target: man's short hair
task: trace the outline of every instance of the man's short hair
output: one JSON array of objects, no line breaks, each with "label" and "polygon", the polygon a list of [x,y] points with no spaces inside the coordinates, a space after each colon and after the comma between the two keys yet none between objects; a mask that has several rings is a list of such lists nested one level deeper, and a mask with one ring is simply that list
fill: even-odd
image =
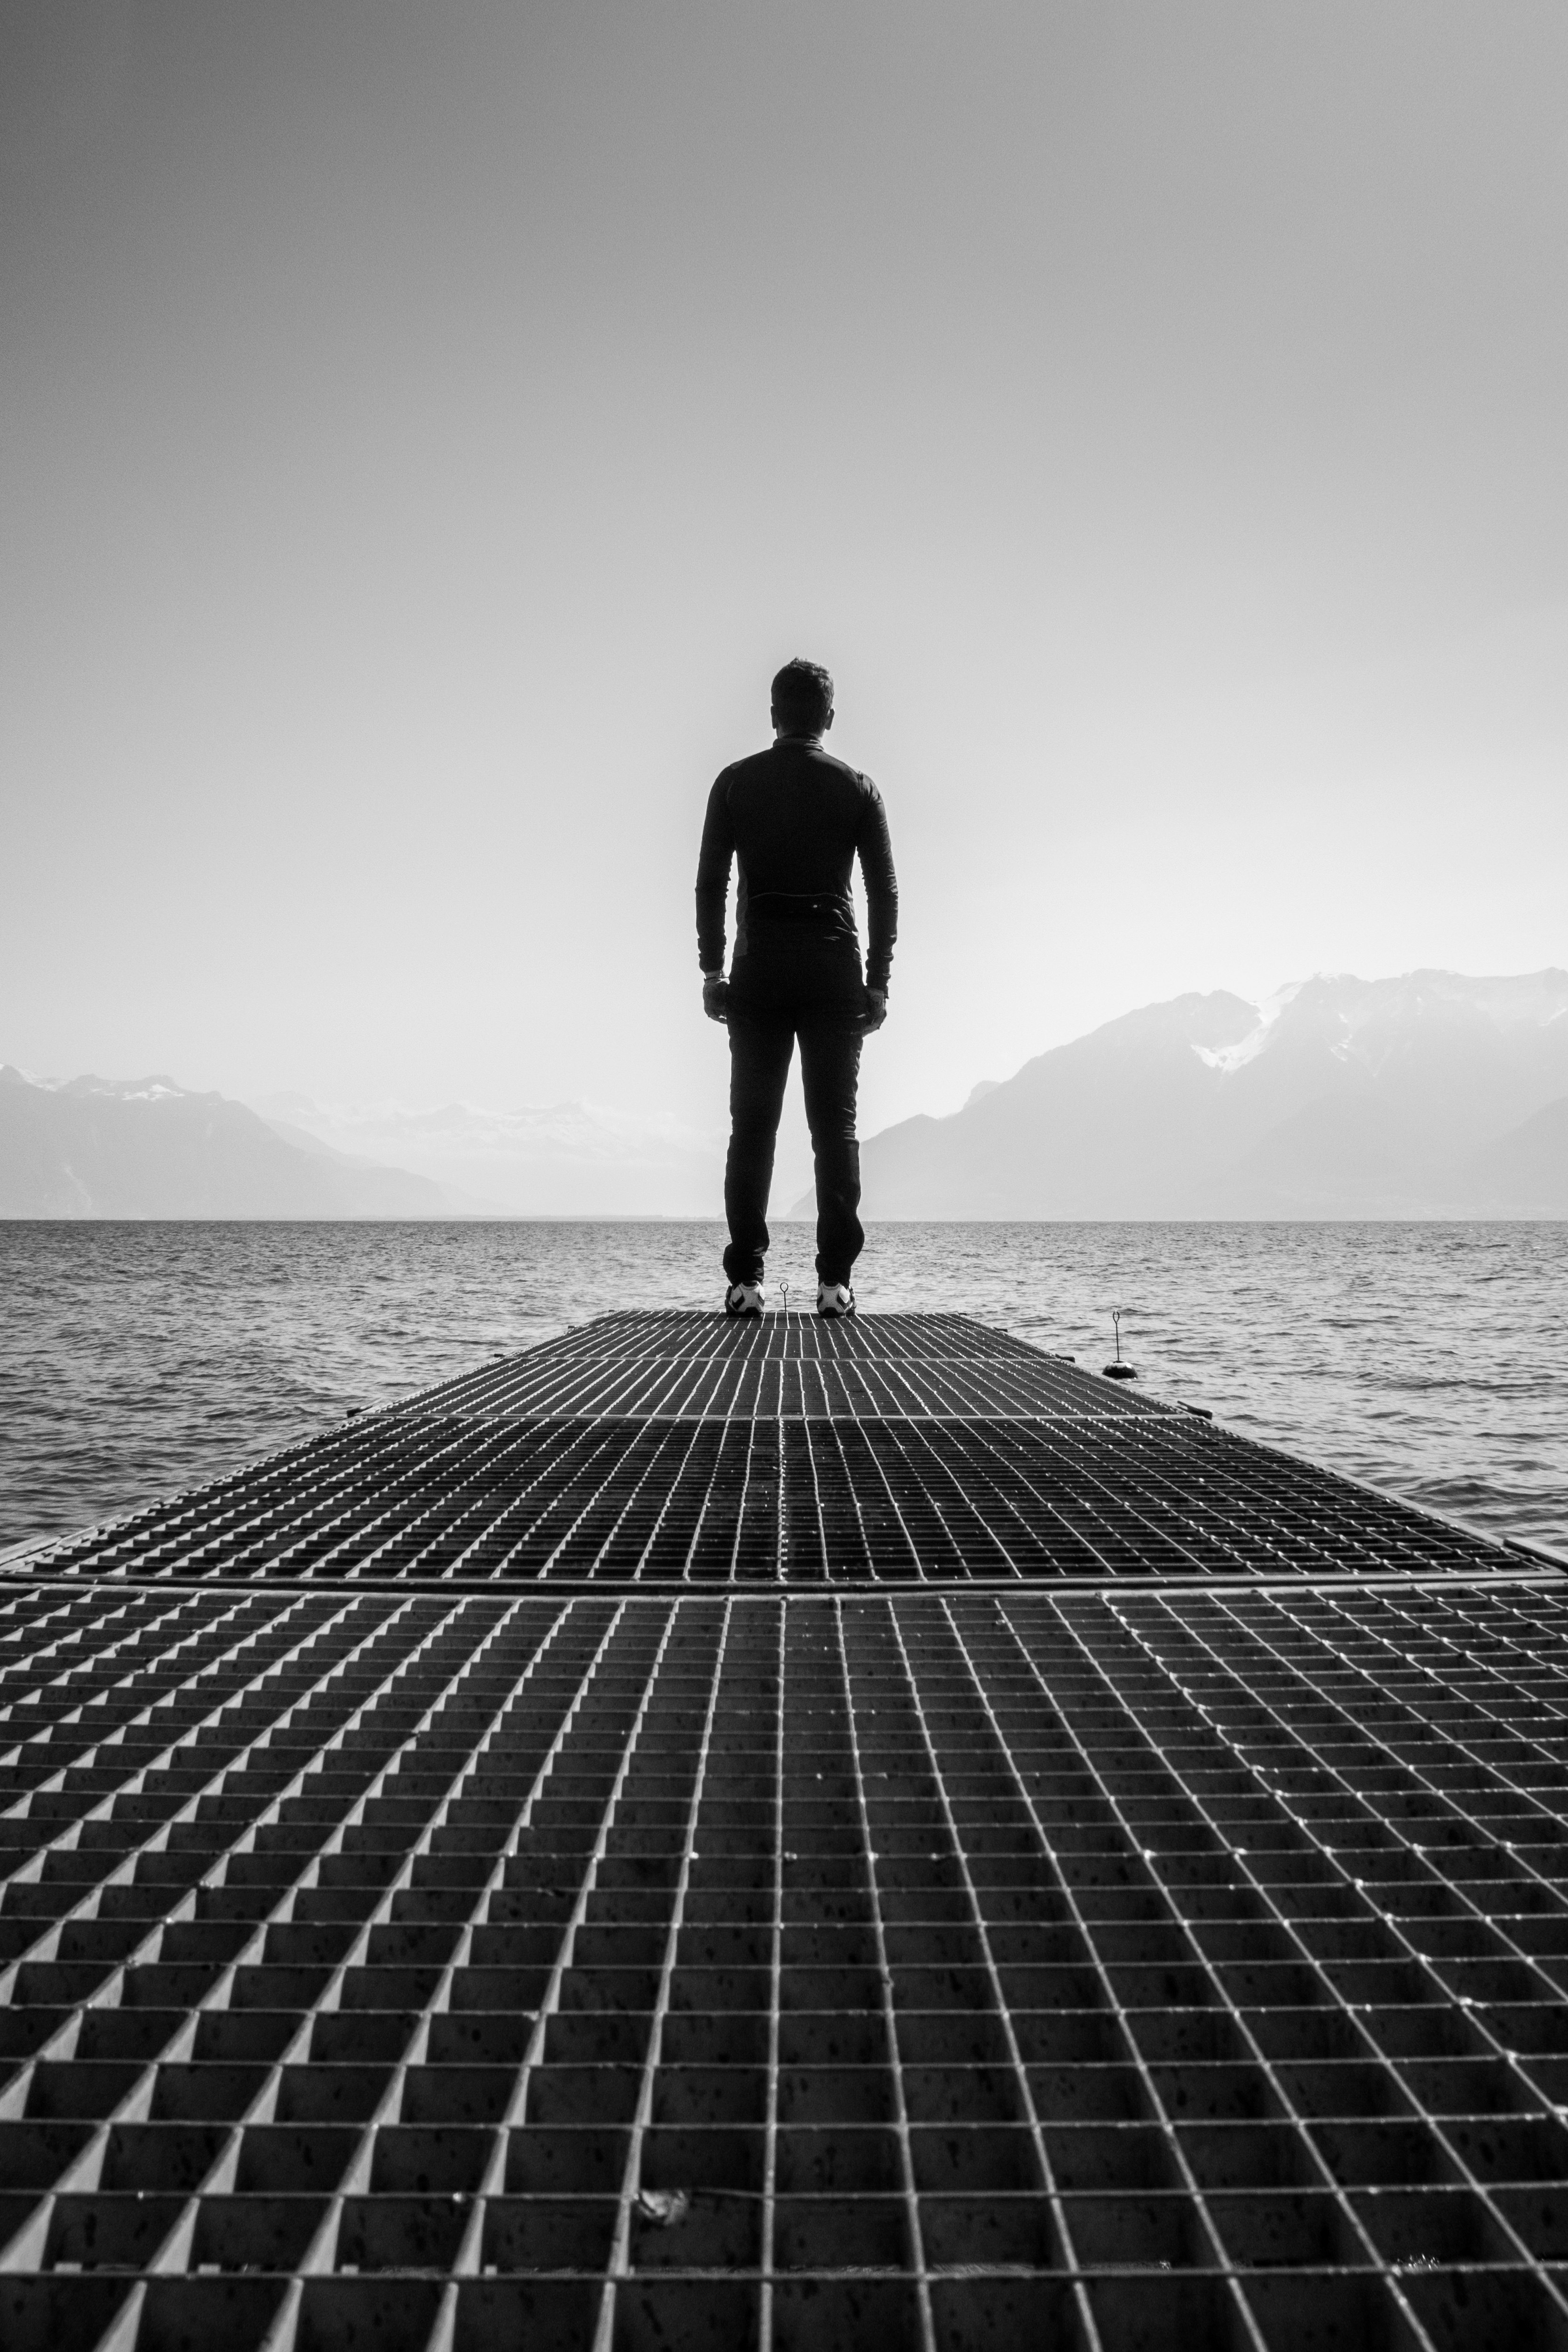
[{"label": "man's short hair", "polygon": [[771,692],[773,715],[787,731],[819,732],[824,728],[833,708],[833,680],[825,667],[799,656],[786,664],[773,677]]}]

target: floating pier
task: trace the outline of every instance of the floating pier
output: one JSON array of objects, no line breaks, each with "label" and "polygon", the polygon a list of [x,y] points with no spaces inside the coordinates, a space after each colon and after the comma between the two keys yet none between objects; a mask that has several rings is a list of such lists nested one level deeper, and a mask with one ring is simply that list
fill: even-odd
[{"label": "floating pier", "polygon": [[1479,2352],[1568,2345],[1568,1604],[1559,1563],[1443,1521],[957,1316],[719,1318],[669,1313],[612,1316],[176,1498],[28,1554],[0,1588],[0,2344],[32,2352]]}]

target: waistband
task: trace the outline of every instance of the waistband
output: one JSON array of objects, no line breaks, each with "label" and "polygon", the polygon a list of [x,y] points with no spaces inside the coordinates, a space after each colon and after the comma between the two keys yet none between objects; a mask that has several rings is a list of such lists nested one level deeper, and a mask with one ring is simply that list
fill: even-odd
[{"label": "waistband", "polygon": [[756,915],[768,920],[789,922],[811,922],[849,914],[852,923],[852,901],[847,895],[835,892],[795,893],[768,891],[747,893],[747,918]]}]

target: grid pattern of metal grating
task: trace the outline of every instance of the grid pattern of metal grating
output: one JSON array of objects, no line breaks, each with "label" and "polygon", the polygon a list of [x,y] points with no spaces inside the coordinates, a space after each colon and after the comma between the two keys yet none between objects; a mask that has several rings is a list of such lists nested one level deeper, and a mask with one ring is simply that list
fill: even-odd
[{"label": "grid pattern of metal grating", "polygon": [[709,1316],[614,1316],[432,1390],[402,1411],[431,1411],[444,1418],[634,1415],[742,1419],[776,1416],[866,1419],[946,1416],[1110,1418],[1162,1409],[1133,1390],[1085,1375],[1070,1358],[1051,1356],[955,1317],[883,1316],[839,1324],[796,1313],[728,1324]]},{"label": "grid pattern of metal grating", "polygon": [[[528,1352],[528,1360],[574,1354],[599,1359],[661,1355],[828,1361],[942,1360],[947,1358],[1037,1360],[1042,1351],[1013,1335],[957,1314],[878,1314],[852,1318],[823,1318],[796,1310],[737,1320],[687,1310],[625,1310],[600,1318]],[[1071,1363],[1071,1358],[1050,1357],[1047,1361]]]},{"label": "grid pattern of metal grating", "polygon": [[0,1624],[12,1748],[5,1757],[0,2334],[11,2347],[436,2352],[436,2347],[988,2347],[1182,2346],[1479,2347],[1560,2343],[1568,2326],[1568,1604],[1554,1581],[1469,1588],[779,1595],[10,1588]]},{"label": "grid pattern of metal grating", "polygon": [[898,1316],[839,1326],[796,1315],[728,1326],[712,1316],[619,1316],[421,1396],[204,1489],[54,1546],[42,1559],[53,1573],[163,1577],[825,1584],[997,1579],[1480,1572],[1515,1565],[1505,1549],[1176,1408],[1158,1405],[961,1318]]},{"label": "grid pattern of metal grating", "polygon": [[877,2342],[896,2352],[1520,2351],[1568,2342],[1568,1591],[1494,1545],[954,1318],[877,1318],[852,1326],[617,1317],[44,1555],[0,1589],[0,2343],[13,2352],[831,2352]]}]

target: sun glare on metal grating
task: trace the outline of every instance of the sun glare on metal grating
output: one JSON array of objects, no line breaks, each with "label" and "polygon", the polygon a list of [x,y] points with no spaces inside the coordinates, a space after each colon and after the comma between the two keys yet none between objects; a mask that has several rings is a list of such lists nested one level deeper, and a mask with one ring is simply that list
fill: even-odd
[{"label": "sun glare on metal grating", "polygon": [[[1568,1586],[1456,1529],[950,1318],[869,1318],[850,1328],[620,1317],[52,1553],[0,1589],[0,2334],[6,2352],[848,2352],[1134,2351],[1521,2351],[1568,2338]],[[831,1375],[797,1409],[666,1402],[701,1366]],[[556,1417],[541,1401],[568,1375],[590,1384]]]}]

